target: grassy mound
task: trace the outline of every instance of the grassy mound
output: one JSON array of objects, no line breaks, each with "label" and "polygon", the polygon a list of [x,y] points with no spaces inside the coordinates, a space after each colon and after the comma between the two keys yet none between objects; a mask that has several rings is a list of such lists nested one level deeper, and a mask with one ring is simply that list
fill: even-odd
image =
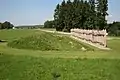
[{"label": "grassy mound", "polygon": [[93,50],[87,46],[80,43],[74,40],[73,40],[70,38],[66,36],[55,34],[43,32],[39,33],[41,34],[37,34],[30,36],[18,39],[8,43],[8,46],[15,48],[21,49],[25,49],[40,50],[45,51],[52,50],[56,50],[58,51],[61,50],[59,51],[63,50],[67,51],[72,50],[81,50],[82,46],[83,47],[87,50]]}]

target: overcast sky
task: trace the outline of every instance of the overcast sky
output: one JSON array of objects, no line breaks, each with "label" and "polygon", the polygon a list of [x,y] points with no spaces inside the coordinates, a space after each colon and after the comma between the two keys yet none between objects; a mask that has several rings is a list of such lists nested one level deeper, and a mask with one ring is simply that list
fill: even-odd
[{"label": "overcast sky", "polygon": [[[60,3],[63,0],[0,0],[0,22],[9,21],[13,23],[15,25],[30,25],[43,24],[44,22],[44,21],[53,19],[54,10],[56,6],[56,4]],[[109,16],[107,17],[108,21],[109,22],[116,21],[120,21],[120,0],[109,0],[109,11],[108,9]]]}]

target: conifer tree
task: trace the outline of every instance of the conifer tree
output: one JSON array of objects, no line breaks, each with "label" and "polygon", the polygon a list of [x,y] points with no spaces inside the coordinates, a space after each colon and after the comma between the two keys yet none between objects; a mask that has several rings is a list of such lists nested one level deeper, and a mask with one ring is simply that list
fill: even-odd
[{"label": "conifer tree", "polygon": [[63,0],[61,4],[59,6],[59,3],[56,7],[54,17],[54,23],[56,27],[56,30],[64,31],[65,30],[69,32],[71,28],[75,28],[90,29],[105,29],[105,27],[107,23],[106,19],[105,19],[107,14],[108,6],[108,1],[106,0],[85,0],[87,1],[83,0],[73,0],[75,1],[67,0],[65,3],[65,0]]}]

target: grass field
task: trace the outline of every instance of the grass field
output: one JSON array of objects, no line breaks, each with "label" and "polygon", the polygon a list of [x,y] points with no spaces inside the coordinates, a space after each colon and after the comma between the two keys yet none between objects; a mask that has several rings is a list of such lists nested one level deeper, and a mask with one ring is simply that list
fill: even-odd
[{"label": "grass field", "polygon": [[77,50],[81,51],[81,48],[84,47],[87,51],[90,50],[92,50],[90,51],[95,50],[87,46],[82,44],[83,43],[78,43],[78,41],[76,41],[68,37],[69,36],[62,35],[51,33],[40,31],[39,30],[39,34],[35,34],[24,38],[19,38],[21,39],[14,40],[10,42],[8,42],[8,46],[15,48],[22,49],[29,49],[34,50],[49,51],[75,51],[73,50],[77,51]]},{"label": "grass field", "polygon": [[[66,36],[64,35],[59,35],[64,37],[63,39],[62,37],[62,42],[64,42],[63,47],[59,47],[60,50],[41,50],[41,48],[37,49],[30,48],[26,49],[23,47],[20,48],[20,50],[17,46],[16,48],[17,44],[11,46],[15,46],[15,48],[12,48],[6,45],[12,42],[13,44],[15,40],[20,41],[22,40],[28,42],[27,46],[24,47],[26,47],[32,43],[28,43],[34,40],[36,41],[36,40],[40,41],[42,40],[46,42],[47,41],[43,40],[47,34],[46,40],[47,38],[48,43],[52,43],[52,40],[54,44],[49,44],[54,46],[56,49],[55,43],[57,46],[61,44],[58,42],[57,44],[57,41],[59,37],[53,37],[53,34],[48,33],[50,34],[48,35],[47,33],[42,36],[42,39],[38,37],[36,37],[36,35],[41,35],[41,33],[45,33],[38,30],[3,30],[1,31],[0,32],[0,39],[3,40],[8,41],[6,42],[0,43],[0,80],[49,80],[47,79],[52,80],[119,80],[120,76],[119,77],[120,71],[120,51],[119,47],[120,43],[119,38],[114,38],[107,41],[108,45],[111,49],[110,51],[104,50],[100,50],[91,46],[72,40],[73,43],[75,44],[77,48],[74,48],[72,49],[69,44],[65,44],[68,43],[63,41],[71,41],[67,35],[67,39],[65,38]],[[81,50],[81,46],[82,48],[83,46],[88,48],[88,50],[84,51]],[[35,39],[30,40],[28,39],[32,36],[34,36]],[[23,44],[24,46],[24,42],[22,42]],[[41,44],[40,42],[39,45]],[[69,49],[70,47],[70,51]]]}]

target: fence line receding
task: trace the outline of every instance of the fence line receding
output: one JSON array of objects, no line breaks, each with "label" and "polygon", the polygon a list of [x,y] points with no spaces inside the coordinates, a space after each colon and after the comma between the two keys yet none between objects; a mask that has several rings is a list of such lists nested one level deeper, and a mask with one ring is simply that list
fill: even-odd
[{"label": "fence line receding", "polygon": [[88,41],[86,42],[91,42],[91,43],[100,45],[104,47],[106,47],[107,43],[106,45],[106,30],[91,30],[77,29],[71,29],[71,31],[72,35],[83,40]]}]

